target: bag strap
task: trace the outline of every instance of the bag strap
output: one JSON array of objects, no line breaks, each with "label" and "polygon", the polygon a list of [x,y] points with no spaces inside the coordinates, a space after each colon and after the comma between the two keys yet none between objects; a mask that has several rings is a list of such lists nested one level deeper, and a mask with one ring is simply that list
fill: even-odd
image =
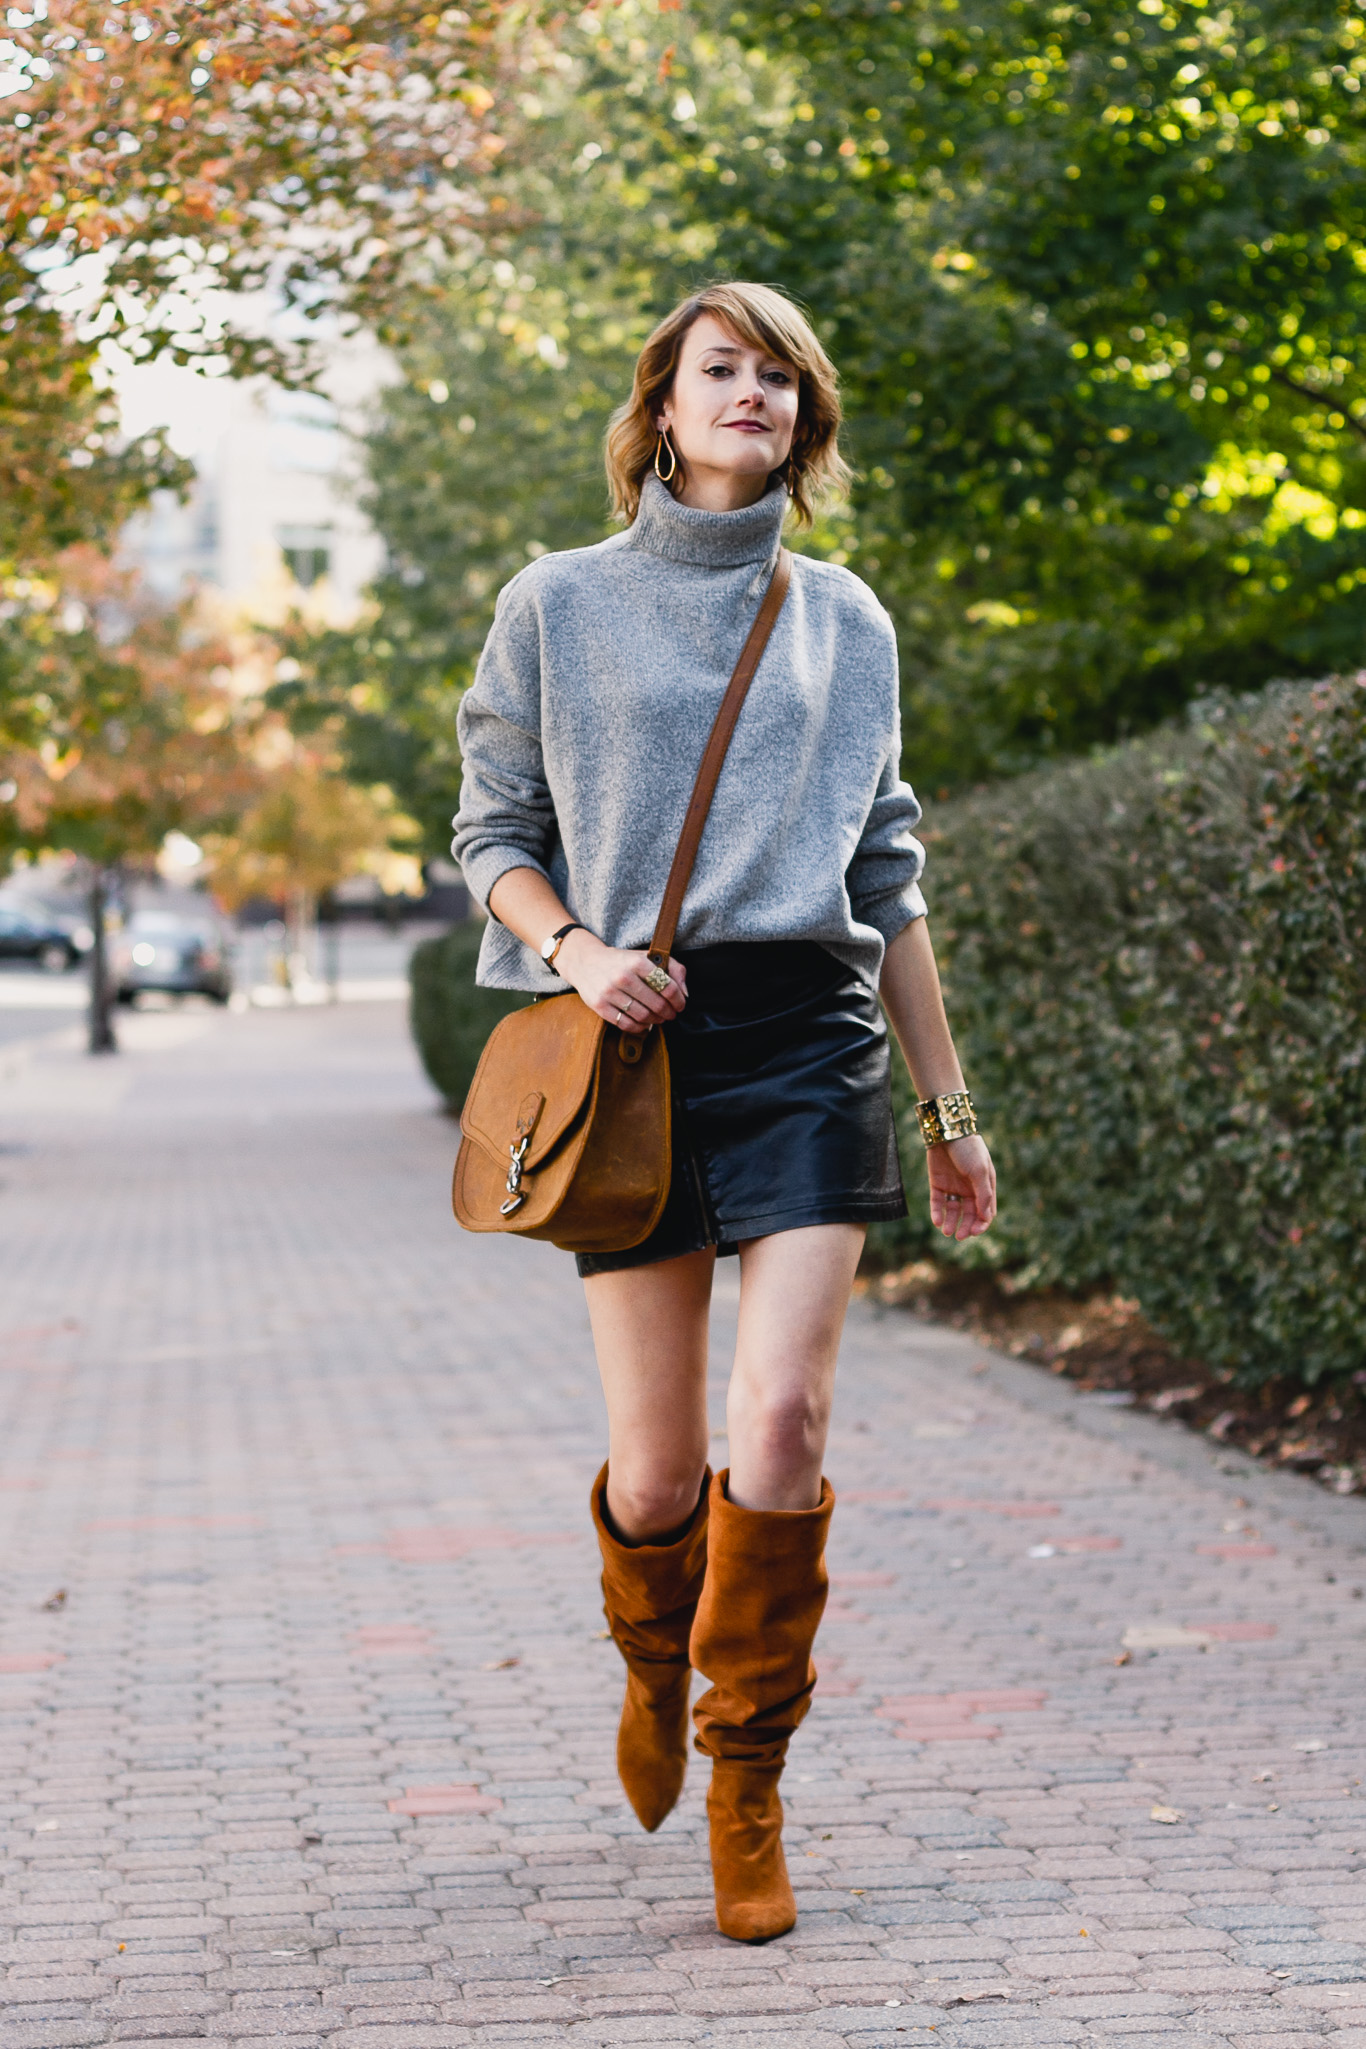
[{"label": "bag strap", "polygon": [[773,575],[729,682],[706,745],[681,830],[648,956],[655,964],[667,967],[681,911],[725,757],[748,690],[786,597],[791,577],[792,557],[787,548],[780,548]]}]

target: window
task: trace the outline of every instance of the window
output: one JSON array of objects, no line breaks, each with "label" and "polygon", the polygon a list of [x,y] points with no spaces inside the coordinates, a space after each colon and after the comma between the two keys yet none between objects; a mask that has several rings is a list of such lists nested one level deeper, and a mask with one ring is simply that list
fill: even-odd
[{"label": "window", "polygon": [[303,589],[308,589],[328,574],[331,554],[331,528],[323,526],[288,525],[277,528],[277,539],[286,566],[296,583]]}]

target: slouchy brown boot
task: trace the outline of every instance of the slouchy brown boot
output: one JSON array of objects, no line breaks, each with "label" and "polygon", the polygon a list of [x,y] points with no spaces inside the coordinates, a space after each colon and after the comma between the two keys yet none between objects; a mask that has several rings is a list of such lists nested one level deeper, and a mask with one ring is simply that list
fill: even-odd
[{"label": "slouchy brown boot", "polygon": [[608,1468],[605,1464],[594,1484],[590,1503],[603,1559],[604,1604],[610,1632],[627,1665],[627,1683],[617,1743],[617,1769],[630,1803],[646,1831],[654,1832],[678,1801],[686,1774],[688,1702],[690,1681],[689,1636],[706,1569],[709,1498],[712,1476],[707,1468],[698,1505],[683,1534],[670,1544],[626,1545],[611,1531],[605,1514]]},{"label": "slouchy brown boot", "polygon": [[750,1511],[728,1501],[725,1471],[712,1481],[707,1576],[692,1633],[690,1660],[713,1683],[695,1705],[696,1747],[714,1760],[708,1808],[717,1923],[721,1933],[744,1942],[764,1942],[789,1930],[798,1918],[781,1842],[783,1811],[778,1789],[788,1742],[809,1708],[816,1677],[810,1654],[829,1588],[823,1553],[835,1496],[824,1479],[818,1508],[793,1512]]}]

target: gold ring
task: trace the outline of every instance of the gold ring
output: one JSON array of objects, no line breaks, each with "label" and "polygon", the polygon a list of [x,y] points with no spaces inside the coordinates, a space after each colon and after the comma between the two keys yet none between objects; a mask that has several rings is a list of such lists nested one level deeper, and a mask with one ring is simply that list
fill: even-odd
[{"label": "gold ring", "polygon": [[671,979],[663,967],[656,963],[651,963],[648,968],[641,971],[641,978],[656,994],[665,995],[672,986]]}]

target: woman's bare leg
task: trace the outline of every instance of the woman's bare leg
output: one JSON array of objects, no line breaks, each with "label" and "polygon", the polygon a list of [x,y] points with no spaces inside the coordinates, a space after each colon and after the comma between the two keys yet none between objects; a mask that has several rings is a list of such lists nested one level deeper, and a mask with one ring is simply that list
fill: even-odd
[{"label": "woman's bare leg", "polygon": [[[817,1506],[840,1337],[865,1232],[860,1225],[822,1225],[768,1236],[742,1245],[739,1332],[728,1400],[730,1495],[740,1506],[768,1510],[808,1509]],[[621,1536],[638,1542],[680,1528],[695,1507],[709,1448],[706,1397],[708,1314],[715,1255],[709,1250],[648,1266],[588,1278],[585,1291],[609,1416],[609,1513]]]},{"label": "woman's bare leg", "polygon": [[709,1305],[715,1254],[710,1249],[648,1266],[588,1277],[584,1286],[609,1418],[608,1513],[618,1534],[629,1541],[655,1540],[685,1525],[696,1508],[708,1454],[709,1432],[706,1395]]},{"label": "woman's bare leg", "polygon": [[728,1395],[729,1498],[741,1507],[759,1510],[808,1510],[817,1506],[841,1334],[865,1232],[862,1225],[834,1224],[793,1230],[750,1241],[741,1247],[741,1293],[737,1352]]},{"label": "woman's bare leg", "polygon": [[743,1245],[739,1333],[728,1400],[730,1481],[711,1496],[707,1568],[690,1635],[690,1658],[711,1684],[693,1706],[698,1746],[713,1759],[707,1810],[718,1925],[722,1933],[745,1942],[767,1941],[793,1927],[798,1911],[783,1853],[780,1782],[789,1741],[807,1713],[816,1676],[810,1657],[828,1592],[824,1556],[834,1497],[820,1482],[839,1341],[864,1232],[857,1226],[821,1226],[766,1236]]}]

